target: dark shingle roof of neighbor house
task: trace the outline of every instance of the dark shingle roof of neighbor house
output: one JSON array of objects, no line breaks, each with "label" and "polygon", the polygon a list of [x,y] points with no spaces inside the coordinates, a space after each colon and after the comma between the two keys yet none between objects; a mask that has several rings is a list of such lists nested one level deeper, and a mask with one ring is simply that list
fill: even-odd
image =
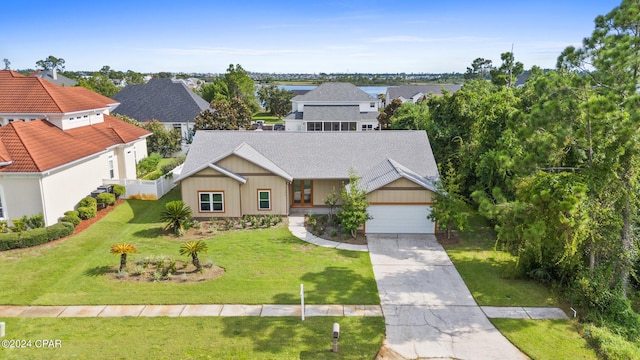
[{"label": "dark shingle roof of neighbor house", "polygon": [[389,102],[393,99],[402,97],[408,99],[419,93],[427,95],[431,94],[438,95],[442,95],[442,89],[448,92],[455,92],[459,90],[463,86],[458,84],[439,84],[435,85],[411,85],[391,86],[387,88],[387,102]]},{"label": "dark shingle roof of neighbor house", "polygon": [[293,112],[287,115],[285,119],[303,119],[306,121],[347,121],[370,120],[376,120],[379,112],[360,112],[359,105],[305,105],[304,112]]},{"label": "dark shingle roof of neighbor house", "polygon": [[179,181],[231,155],[239,156],[287,179],[348,179],[350,169],[353,168],[359,176],[370,172],[391,159],[405,172],[414,176],[435,180],[438,178],[437,166],[425,131],[384,131],[362,132],[277,132],[233,131],[198,131],[188,153]]},{"label": "dark shingle roof of neighbor house", "polygon": [[60,73],[56,72],[54,80],[54,75],[52,70],[38,70],[28,75],[31,77],[36,77],[41,78],[57,85],[64,87],[72,87],[77,85],[77,81],[69,78],[60,74]]},{"label": "dark shingle roof of neighbor house", "polygon": [[324,101],[339,102],[358,102],[375,100],[369,94],[350,83],[331,82],[327,82],[320,85],[319,86],[303,95],[299,95],[292,99],[294,101],[300,101],[304,102],[311,101],[326,102]]},{"label": "dark shingle roof of neighbor house", "polygon": [[202,111],[211,107],[208,102],[200,97],[192,91],[180,80],[176,81],[166,78],[154,78],[145,84],[133,85],[129,85],[113,96],[113,98],[122,104],[112,112],[128,116],[140,121],[149,121],[155,119],[161,122],[180,122],[193,121],[196,116]]}]

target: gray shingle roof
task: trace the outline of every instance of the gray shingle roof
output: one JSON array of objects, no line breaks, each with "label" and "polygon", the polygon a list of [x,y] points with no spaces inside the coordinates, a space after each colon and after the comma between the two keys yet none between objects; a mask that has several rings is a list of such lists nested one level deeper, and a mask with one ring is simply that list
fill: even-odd
[{"label": "gray shingle roof", "polygon": [[77,85],[77,81],[62,75],[58,72],[56,74],[56,79],[54,79],[53,72],[52,70],[39,70],[29,75],[29,76],[34,77],[38,77],[60,86],[65,87],[72,87]]},{"label": "gray shingle roof", "polygon": [[302,102],[313,101],[318,101],[322,102],[327,101],[350,102],[358,102],[376,100],[366,92],[360,89],[351,83],[328,82],[320,85],[316,88],[310,91],[305,94],[296,96],[293,100]]},{"label": "gray shingle roof", "polygon": [[442,85],[411,85],[391,86],[387,88],[387,104],[393,99],[402,97],[408,99],[419,93],[427,95],[429,94],[440,95],[442,94],[442,89],[452,93],[457,91],[463,86],[458,84],[446,84]]},{"label": "gray shingle roof", "polygon": [[192,91],[181,81],[175,81],[165,78],[154,78],[145,84],[133,85],[129,85],[113,96],[113,98],[122,104],[113,112],[115,113],[128,116],[140,121],[147,121],[155,119],[161,122],[178,122],[193,121],[196,116],[202,111],[211,107],[207,102]]},{"label": "gray shingle roof", "polygon": [[361,180],[361,186],[369,193],[401,178],[404,178],[433,191],[437,191],[434,182],[437,178],[427,178],[420,175],[392,159],[386,159],[386,160],[370,169],[367,173],[363,174]]},{"label": "gray shingle roof", "polygon": [[[426,132],[422,131],[331,132],[265,132],[243,131],[198,131],[190,148],[181,175],[176,181],[187,177],[214,162],[218,161],[234,152],[245,151],[244,158],[275,173],[282,172],[281,176],[300,179],[347,179],[351,167],[361,176],[391,158],[404,169],[420,177],[437,178],[438,172]],[[266,159],[270,162],[265,162],[260,159]],[[251,148],[243,149],[246,145]]]}]

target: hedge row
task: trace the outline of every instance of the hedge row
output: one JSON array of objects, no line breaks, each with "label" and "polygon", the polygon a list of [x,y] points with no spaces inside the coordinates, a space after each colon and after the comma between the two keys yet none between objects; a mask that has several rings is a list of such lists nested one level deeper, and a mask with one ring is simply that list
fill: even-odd
[{"label": "hedge row", "polygon": [[4,233],[0,234],[0,251],[34,246],[46,243],[73,234],[75,226],[71,223],[67,222],[60,222],[44,228],[39,228],[20,232]]}]

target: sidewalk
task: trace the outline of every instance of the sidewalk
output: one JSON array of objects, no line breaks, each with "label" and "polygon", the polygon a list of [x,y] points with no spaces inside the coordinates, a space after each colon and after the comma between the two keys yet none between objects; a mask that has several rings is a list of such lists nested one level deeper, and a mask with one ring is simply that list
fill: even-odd
[{"label": "sidewalk", "polygon": [[[22,306],[0,305],[0,318],[7,317],[55,317],[59,318],[70,317],[123,317],[127,316],[134,317],[191,317],[195,316],[204,317],[222,317],[257,316],[261,317],[290,316],[301,317],[301,305],[250,305],[228,304],[223,305],[215,304],[207,305],[195,304],[193,305],[91,305],[69,306]],[[305,317],[327,316],[344,317],[382,317],[382,311],[380,305],[305,305]]]}]

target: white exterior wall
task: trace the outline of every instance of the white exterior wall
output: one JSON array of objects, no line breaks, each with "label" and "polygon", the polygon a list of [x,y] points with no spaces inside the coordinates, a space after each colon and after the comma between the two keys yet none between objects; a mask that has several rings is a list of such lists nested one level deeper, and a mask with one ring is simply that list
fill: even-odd
[{"label": "white exterior wall", "polygon": [[22,217],[24,215],[28,216],[43,213],[40,188],[39,183],[40,175],[15,175],[9,176],[5,174],[0,174],[0,195],[2,198],[2,203],[4,216],[3,220],[8,220]]},{"label": "white exterior wall", "polygon": [[[137,179],[136,169],[136,165],[138,161],[147,156],[147,150],[146,139],[142,139],[132,144],[118,147],[116,151],[117,157],[117,162],[116,166],[118,170],[114,178],[125,179]],[[103,178],[108,180],[108,176]]]},{"label": "white exterior wall", "polygon": [[109,151],[98,156],[87,159],[73,166],[50,173],[42,178],[42,187],[45,222],[47,226],[56,223],[65,211],[72,210],[75,206],[82,198],[90,195],[91,191],[102,185],[102,179],[109,177],[107,164],[108,162],[108,155],[113,153]]},{"label": "white exterior wall", "polygon": [[98,109],[76,112],[72,113],[58,114],[48,117],[47,120],[63,130],[66,130],[104,122],[104,114],[108,114],[108,109]]}]

